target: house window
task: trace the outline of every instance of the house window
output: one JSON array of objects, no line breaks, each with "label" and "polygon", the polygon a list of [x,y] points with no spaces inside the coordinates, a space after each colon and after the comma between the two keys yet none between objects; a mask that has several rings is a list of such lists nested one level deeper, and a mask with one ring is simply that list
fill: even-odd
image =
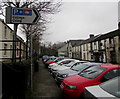
[{"label": "house window", "polygon": [[104,40],[104,48],[106,48],[106,40]]},{"label": "house window", "polygon": [[11,40],[13,37],[13,32],[11,30],[10,35]]},{"label": "house window", "polygon": [[99,49],[102,49],[103,44],[100,40],[99,42],[99,47],[98,45]]},{"label": "house window", "polygon": [[109,40],[110,44],[112,44],[113,43],[113,39],[111,37]]},{"label": "house window", "polygon": [[7,27],[5,26],[4,34],[4,38],[7,38]]},{"label": "house window", "polygon": [[85,51],[85,43],[83,46],[83,51]]},{"label": "house window", "polygon": [[86,44],[86,49],[88,52],[88,44]]},{"label": "house window", "polygon": [[7,55],[7,44],[4,44],[4,55]]},{"label": "house window", "polygon": [[103,45],[100,41],[100,46],[104,46]]},{"label": "house window", "polygon": [[19,49],[17,47],[17,56],[19,56]]},{"label": "house window", "polygon": [[92,51],[93,50],[93,46],[91,42],[90,44],[90,50]]},{"label": "house window", "polygon": [[97,47],[96,42],[94,42],[94,48],[96,51]]},{"label": "house window", "polygon": [[10,47],[10,55],[12,59],[12,49],[13,49],[11,44]]},{"label": "house window", "polygon": [[70,53],[72,51],[72,47],[70,47]]},{"label": "house window", "polygon": [[114,47],[114,40],[115,39],[111,38],[109,40],[110,43],[110,47]]},{"label": "house window", "polygon": [[86,56],[84,52],[84,60],[86,60]]}]

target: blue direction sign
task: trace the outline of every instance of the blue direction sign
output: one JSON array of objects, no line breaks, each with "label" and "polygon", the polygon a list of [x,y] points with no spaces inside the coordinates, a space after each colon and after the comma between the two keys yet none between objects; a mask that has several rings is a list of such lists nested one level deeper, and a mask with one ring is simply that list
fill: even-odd
[{"label": "blue direction sign", "polygon": [[13,11],[12,15],[19,15],[28,16],[32,16],[32,9],[19,9],[13,8],[13,9],[12,13]]},{"label": "blue direction sign", "polygon": [[15,23],[20,24],[33,24],[37,22],[38,22],[40,16],[37,10],[35,9],[21,8],[15,8],[7,7],[6,12],[6,23],[10,24],[8,23],[13,24]]}]

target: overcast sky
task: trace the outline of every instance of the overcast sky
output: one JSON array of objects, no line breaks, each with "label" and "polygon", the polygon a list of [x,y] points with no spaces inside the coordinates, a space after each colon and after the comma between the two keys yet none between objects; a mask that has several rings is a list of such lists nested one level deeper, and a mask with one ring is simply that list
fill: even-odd
[{"label": "overcast sky", "polygon": [[[120,0],[62,0],[64,1],[63,4],[60,9],[62,10],[58,13],[54,15],[52,15],[52,22],[48,24],[48,29],[45,34],[48,34],[43,36],[43,42],[51,42],[53,43],[62,42],[73,39],[85,39],[89,38],[89,34],[94,34],[94,35],[107,33],[116,29],[117,29],[118,19],[118,1]],[[23,37],[25,36],[21,34],[20,34],[19,35]]]},{"label": "overcast sky", "polygon": [[[66,41],[72,39],[84,39],[89,38],[89,34],[91,34],[91,33],[95,35],[103,33],[107,33],[116,29],[117,29],[118,19],[118,0],[109,0],[106,2],[105,2],[101,0],[97,0],[101,2],[98,2],[94,0],[85,0],[84,2],[80,0],[77,0],[77,2],[74,2],[71,0],[72,2],[67,2],[63,2],[63,4],[61,8],[61,12],[60,12],[52,17],[52,23],[49,24],[49,27],[47,31],[45,32],[49,35],[44,35],[44,40],[45,42],[48,41],[53,43]],[[91,1],[93,2],[90,2]]]}]

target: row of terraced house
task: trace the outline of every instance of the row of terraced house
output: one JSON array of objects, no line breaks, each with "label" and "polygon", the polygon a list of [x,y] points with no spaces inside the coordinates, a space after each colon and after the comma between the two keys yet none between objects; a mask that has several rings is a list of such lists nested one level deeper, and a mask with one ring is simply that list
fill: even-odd
[{"label": "row of terraced house", "polygon": [[[60,53],[64,53],[64,55],[70,58],[74,58],[82,60],[92,61],[101,62],[116,63],[120,64],[120,28],[117,29],[108,33],[96,35],[92,34],[89,35],[91,36],[87,39],[85,40],[79,39],[81,40],[71,40],[67,41],[65,45],[62,48],[58,49],[58,54]],[[120,24],[117,26],[120,27]]]},{"label": "row of terraced house", "polygon": [[[0,61],[12,61],[13,57],[12,59],[13,55],[13,30],[3,21],[5,20],[0,19]],[[23,39],[17,35],[16,40],[16,59],[20,61],[26,57],[26,45]]]}]

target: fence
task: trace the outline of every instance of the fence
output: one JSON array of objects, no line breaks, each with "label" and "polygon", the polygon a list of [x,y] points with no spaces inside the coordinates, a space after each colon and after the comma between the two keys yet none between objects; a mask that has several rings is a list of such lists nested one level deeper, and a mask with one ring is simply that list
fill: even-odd
[{"label": "fence", "polygon": [[29,90],[30,84],[30,62],[28,61],[24,63],[24,62],[14,64],[2,63],[2,91],[3,95],[2,99],[25,99],[25,93],[28,88]]}]

